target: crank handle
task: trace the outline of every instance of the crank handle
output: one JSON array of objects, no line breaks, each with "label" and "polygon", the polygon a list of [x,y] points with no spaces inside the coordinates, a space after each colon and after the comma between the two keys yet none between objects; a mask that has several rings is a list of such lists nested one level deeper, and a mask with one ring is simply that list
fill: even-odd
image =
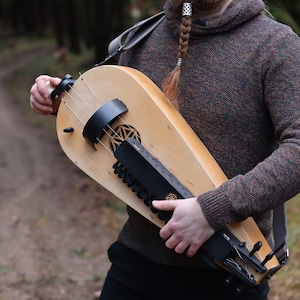
[{"label": "crank handle", "polygon": [[56,115],[60,104],[60,96],[61,96],[63,92],[65,92],[69,91],[71,87],[74,83],[76,80],[72,78],[73,77],[69,74],[66,74],[58,85],[54,88],[49,81],[46,82],[46,86],[48,90],[48,92],[52,101],[53,112],[52,114]]}]

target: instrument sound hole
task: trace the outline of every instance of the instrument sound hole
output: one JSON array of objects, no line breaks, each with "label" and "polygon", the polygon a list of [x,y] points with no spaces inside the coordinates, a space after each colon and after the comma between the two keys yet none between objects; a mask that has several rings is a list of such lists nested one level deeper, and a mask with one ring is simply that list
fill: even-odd
[{"label": "instrument sound hole", "polygon": [[110,146],[112,151],[115,152],[116,150],[119,146],[125,139],[130,138],[130,137],[136,139],[140,144],[141,142],[141,138],[139,133],[133,126],[129,125],[121,125],[117,127],[113,130],[113,131],[110,138]]}]

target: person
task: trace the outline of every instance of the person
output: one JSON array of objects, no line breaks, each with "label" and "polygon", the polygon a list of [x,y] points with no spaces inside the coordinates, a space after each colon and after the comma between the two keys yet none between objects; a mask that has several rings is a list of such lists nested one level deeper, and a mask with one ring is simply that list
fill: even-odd
[{"label": "person", "polygon": [[[112,265],[105,282],[100,299],[136,300],[165,299],[175,300],[180,299],[268,299],[269,289],[268,280],[254,286],[247,286],[237,295],[234,285],[225,284],[228,272],[221,268],[212,269],[196,256],[199,247],[226,224],[242,221],[251,215],[254,219],[269,243],[272,244],[272,210],[293,197],[300,191],[300,38],[287,26],[279,23],[265,14],[265,3],[261,0],[165,0],[163,8],[166,18],[139,44],[121,54],[119,64],[135,68],[145,74],[161,88],[207,147],[229,179],[219,187],[190,199],[152,202],[156,208],[173,212],[172,218],[161,230],[128,206],[129,217],[120,233],[117,241],[110,247],[108,252]],[[31,89],[30,106],[38,113],[47,115],[53,112],[45,84],[49,80],[54,87],[60,82],[59,78],[41,75],[36,80]],[[178,151],[177,147],[170,147],[170,151]]]}]

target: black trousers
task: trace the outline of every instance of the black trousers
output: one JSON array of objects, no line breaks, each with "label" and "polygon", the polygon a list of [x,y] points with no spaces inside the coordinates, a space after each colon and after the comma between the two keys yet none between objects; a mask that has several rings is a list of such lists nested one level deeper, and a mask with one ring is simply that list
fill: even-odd
[{"label": "black trousers", "polygon": [[244,287],[238,296],[235,289],[240,286],[238,282],[233,282],[229,285],[225,282],[229,275],[226,271],[220,270],[203,270],[165,266],[151,261],[138,254],[117,242],[109,248],[108,254],[112,264],[108,274],[99,300],[181,300],[185,299],[192,300],[222,299],[235,300],[267,300],[267,295],[269,291],[269,287],[267,282],[252,287],[248,286]]}]

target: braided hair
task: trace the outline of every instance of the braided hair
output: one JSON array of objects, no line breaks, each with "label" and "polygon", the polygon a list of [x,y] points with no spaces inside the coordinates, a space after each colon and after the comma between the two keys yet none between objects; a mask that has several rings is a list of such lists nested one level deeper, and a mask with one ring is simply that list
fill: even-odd
[{"label": "braided hair", "polygon": [[182,60],[186,54],[188,49],[190,35],[192,24],[192,2],[184,2],[182,9],[182,18],[180,27],[180,31],[178,51],[178,59],[177,63],[175,67],[167,76],[163,84],[163,90],[165,94],[177,109],[178,107],[178,88],[181,68]]}]

